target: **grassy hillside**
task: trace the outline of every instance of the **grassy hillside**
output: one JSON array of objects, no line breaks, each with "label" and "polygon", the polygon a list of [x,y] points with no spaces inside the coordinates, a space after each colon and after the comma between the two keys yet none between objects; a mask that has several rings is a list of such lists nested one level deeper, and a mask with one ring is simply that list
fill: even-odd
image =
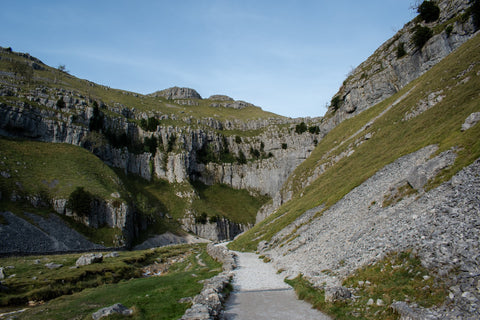
[{"label": "grassy hillside", "polygon": [[[190,304],[177,302],[182,298],[197,295],[203,286],[201,280],[210,278],[221,271],[221,265],[213,260],[206,252],[204,243],[200,245],[186,245],[165,247],[152,250],[120,252],[118,257],[104,258],[103,262],[71,269],[80,254],[0,258],[0,264],[14,267],[6,271],[8,275],[15,273],[14,277],[1,282],[11,290],[0,292],[0,312],[9,311],[7,305],[11,307],[18,306],[23,308],[28,301],[32,301],[36,306],[30,308],[14,317],[20,319],[90,319],[93,312],[116,303],[121,303],[135,311],[129,319],[179,319]],[[143,269],[148,266],[160,266],[164,270],[161,276],[143,277]],[[45,266],[48,262],[64,265],[57,269],[49,269]]]},{"label": "grassy hillside", "polygon": [[0,172],[4,172],[11,177],[0,176],[0,188],[3,196],[10,196],[13,190],[20,194],[33,195],[44,195],[50,198],[65,199],[78,187],[83,187],[88,191],[103,198],[110,198],[113,191],[122,193],[125,191],[121,182],[113,170],[91,153],[82,148],[67,144],[59,144],[0,138]]},{"label": "grassy hillside", "polygon": [[[79,79],[74,76],[39,62],[37,62],[41,69],[34,69],[28,67],[27,72],[17,73],[18,79],[19,89],[26,92],[41,85],[50,88],[59,88],[78,93],[83,96],[89,98],[102,101],[108,105],[113,105],[117,104],[131,109],[135,108],[136,112],[152,111],[157,112],[162,114],[173,115],[180,119],[189,117],[196,119],[207,118],[213,118],[219,120],[233,120],[237,119],[243,121],[255,119],[284,118],[284,117],[268,112],[262,110],[261,108],[252,106],[237,110],[236,109],[220,107],[211,107],[210,104],[214,101],[207,99],[193,99],[196,105],[182,105],[161,97],[153,97],[123,90],[114,89],[91,82],[87,80]],[[23,64],[30,61],[15,53],[4,50],[0,52],[0,70],[10,72],[14,71],[14,63]],[[10,83],[12,78],[8,77]],[[183,122],[179,120],[177,124]]]},{"label": "grassy hillside", "polygon": [[[460,131],[461,125],[471,113],[480,111],[480,36],[477,35],[421,77],[390,98],[355,117],[345,121],[335,128],[322,140],[309,158],[295,170],[286,185],[294,191],[293,199],[285,204],[271,216],[238,238],[231,244],[231,248],[239,250],[255,250],[259,241],[270,240],[273,235],[292,222],[307,210],[323,204],[328,207],[334,204],[355,187],[362,183],[380,169],[400,157],[432,144],[439,144],[438,153],[452,148],[456,149],[458,156],[454,165],[437,176],[436,180],[430,182],[429,187],[433,187],[447,180],[462,168],[480,157],[480,126],[478,125],[464,132]],[[443,96],[442,100],[433,107],[406,121],[406,115],[417,109],[422,100],[426,101],[431,93]],[[306,188],[302,188],[302,184],[314,171],[322,165],[327,169]],[[380,115],[403,95],[404,98],[385,113]],[[342,153],[349,154],[337,162],[333,160]],[[374,117],[381,115],[373,124],[366,126]],[[365,128],[360,134],[353,136],[359,129]],[[371,138],[366,140],[362,137],[371,133]]]}]

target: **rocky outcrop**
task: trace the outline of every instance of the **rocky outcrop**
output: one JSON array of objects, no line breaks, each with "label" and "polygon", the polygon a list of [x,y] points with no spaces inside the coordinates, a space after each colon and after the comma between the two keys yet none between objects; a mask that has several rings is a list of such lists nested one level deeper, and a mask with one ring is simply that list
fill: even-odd
[{"label": "rocky outcrop", "polygon": [[[469,0],[442,0],[437,2],[440,9],[440,16],[437,21],[429,23],[422,22],[419,17],[408,23],[392,38],[387,41],[376,50],[374,54],[352,71],[336,95],[336,100],[329,108],[324,128],[328,130],[344,120],[352,117],[389,97],[423,74],[449,54],[472,37],[475,32],[472,18],[468,16],[466,21],[454,18],[465,13],[471,4]],[[417,25],[425,26],[431,29],[435,29],[437,33],[419,50],[412,41]],[[398,53],[399,46],[404,48],[404,56]]]},{"label": "rocky outcrop", "polygon": [[212,241],[221,241],[230,240],[239,234],[249,229],[254,226],[251,224],[241,224],[233,222],[223,217],[219,218],[214,222],[208,221],[204,223],[198,223],[195,218],[191,214],[187,214],[182,220],[182,225],[185,230],[193,233],[203,238],[208,239]]},{"label": "rocky outcrop", "polygon": [[119,303],[114,304],[114,305],[107,307],[101,309],[92,314],[92,319],[97,320],[101,319],[102,318],[114,315],[117,315],[130,316],[133,314],[133,310],[126,307]]},{"label": "rocky outcrop", "polygon": [[169,100],[182,99],[202,99],[202,98],[198,92],[193,89],[189,88],[179,87],[174,87],[166,89],[150,94],[150,96],[157,97],[161,97],[165,98]]},{"label": "rocky outcrop", "polygon": [[89,265],[95,263],[100,263],[103,261],[103,257],[102,253],[90,253],[92,254],[87,254],[83,255],[77,259],[76,264],[77,267]]}]

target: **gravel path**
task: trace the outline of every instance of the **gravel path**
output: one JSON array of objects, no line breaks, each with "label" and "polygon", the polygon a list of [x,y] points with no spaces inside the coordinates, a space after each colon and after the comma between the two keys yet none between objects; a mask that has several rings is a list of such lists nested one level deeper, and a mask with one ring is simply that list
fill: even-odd
[{"label": "gravel path", "polygon": [[308,303],[298,300],[293,289],[283,281],[283,276],[277,273],[271,264],[265,263],[259,259],[257,255],[252,253],[243,253],[237,252],[238,258],[237,262],[238,266],[234,273],[234,280],[233,284],[234,290],[227,302],[225,313],[225,319],[229,320],[258,319],[256,320],[267,319],[290,320],[301,319],[330,319],[329,317],[312,308]]}]

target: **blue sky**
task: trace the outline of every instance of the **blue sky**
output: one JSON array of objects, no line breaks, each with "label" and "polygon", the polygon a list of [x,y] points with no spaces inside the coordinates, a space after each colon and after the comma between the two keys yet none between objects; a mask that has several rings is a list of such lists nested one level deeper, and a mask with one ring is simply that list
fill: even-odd
[{"label": "blue sky", "polygon": [[2,1],[0,37],[0,46],[11,47],[14,51],[27,52],[51,66],[65,65],[72,75],[115,88],[146,94],[173,86],[194,88],[204,97],[216,94],[226,94],[237,100],[245,100],[272,112],[290,117],[321,116],[326,112],[325,106],[336,92],[350,70],[362,62],[407,22],[415,16],[411,0],[368,0],[364,1],[282,0],[220,0],[122,1],[22,0],[18,1]]}]

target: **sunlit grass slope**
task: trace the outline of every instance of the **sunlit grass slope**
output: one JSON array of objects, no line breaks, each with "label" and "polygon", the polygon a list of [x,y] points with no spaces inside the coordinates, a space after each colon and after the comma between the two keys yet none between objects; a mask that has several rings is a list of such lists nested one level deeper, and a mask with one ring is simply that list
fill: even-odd
[{"label": "sunlit grass slope", "polygon": [[[294,191],[293,198],[265,220],[238,238],[231,244],[231,248],[239,250],[255,250],[258,243],[263,240],[269,241],[273,235],[285,227],[306,211],[322,204],[328,207],[334,204],[355,187],[362,183],[380,169],[400,157],[432,144],[437,144],[440,152],[456,147],[458,156],[454,165],[440,174],[435,181],[430,181],[429,188],[447,180],[462,168],[470,164],[480,156],[480,126],[478,125],[462,133],[460,129],[464,121],[471,113],[480,111],[480,36],[477,35],[454,52],[421,77],[414,81],[390,98],[355,117],[343,122],[334,129],[322,140],[309,158],[295,170],[286,185]],[[443,100],[430,109],[409,120],[404,120],[405,115],[416,108],[420,101],[427,99],[428,95],[435,92],[443,96]],[[363,127],[407,92],[410,92],[402,100],[358,135],[348,140],[355,133]],[[300,184],[313,173],[314,169],[320,167],[323,163],[327,170],[305,189]],[[329,166],[332,159],[350,148],[354,153]],[[373,134],[371,139],[357,146],[354,142],[369,133]]]}]

